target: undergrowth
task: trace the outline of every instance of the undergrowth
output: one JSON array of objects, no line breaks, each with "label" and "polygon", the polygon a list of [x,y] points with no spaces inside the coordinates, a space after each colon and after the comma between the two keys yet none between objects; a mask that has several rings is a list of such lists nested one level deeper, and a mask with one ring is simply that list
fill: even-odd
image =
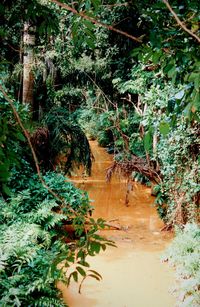
[{"label": "undergrowth", "polygon": [[[95,220],[89,217],[89,213],[92,208],[86,193],[74,187],[63,175],[52,172],[47,173],[44,178],[47,184],[55,193],[59,195],[59,200],[50,194],[38,179],[37,175],[33,173],[31,167],[24,161],[24,171],[14,170],[9,182],[11,194],[6,200],[1,197],[0,203],[0,306],[4,307],[11,306],[66,306],[56,286],[57,281],[61,281],[68,286],[72,278],[77,282],[80,281],[80,287],[87,276],[91,276],[98,280],[102,279],[100,274],[90,269],[90,266],[86,259],[88,255],[94,256],[102,250],[106,250],[106,245],[114,245],[111,241],[105,240],[95,232],[100,228],[104,228],[105,224],[103,219]],[[67,226],[70,222],[75,232],[72,238]]]},{"label": "undergrowth", "polygon": [[200,229],[198,225],[193,223],[192,225],[188,223],[183,230],[178,229],[176,236],[171,245],[166,253],[170,264],[176,268],[177,286],[176,285],[177,303],[178,307],[200,307],[200,243]]}]

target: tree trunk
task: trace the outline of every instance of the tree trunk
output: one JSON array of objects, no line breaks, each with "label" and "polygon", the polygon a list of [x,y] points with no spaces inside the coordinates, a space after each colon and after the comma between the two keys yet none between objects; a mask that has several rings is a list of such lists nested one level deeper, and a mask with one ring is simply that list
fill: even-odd
[{"label": "tree trunk", "polygon": [[23,68],[23,89],[22,102],[30,104],[31,108],[32,110],[33,108],[33,98],[34,78],[33,72],[32,70],[34,62],[34,52],[33,48],[35,45],[35,27],[31,26],[29,22],[24,23],[24,30],[23,41],[24,45]]}]

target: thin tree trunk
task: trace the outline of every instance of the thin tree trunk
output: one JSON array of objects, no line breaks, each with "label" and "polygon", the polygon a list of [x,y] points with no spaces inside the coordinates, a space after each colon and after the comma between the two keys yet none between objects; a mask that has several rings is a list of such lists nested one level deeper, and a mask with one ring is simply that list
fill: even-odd
[{"label": "thin tree trunk", "polygon": [[35,45],[35,27],[31,26],[29,22],[24,23],[24,32],[23,41],[24,45],[23,68],[23,89],[22,102],[30,104],[32,110],[33,106],[33,95],[34,81],[34,77],[32,69],[34,62],[34,52],[33,48]]}]

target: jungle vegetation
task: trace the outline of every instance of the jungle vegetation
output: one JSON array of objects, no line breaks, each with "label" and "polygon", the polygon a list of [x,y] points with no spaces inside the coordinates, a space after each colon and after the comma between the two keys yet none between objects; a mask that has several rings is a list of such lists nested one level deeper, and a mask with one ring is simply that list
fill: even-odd
[{"label": "jungle vegetation", "polygon": [[[108,180],[116,170],[129,181],[136,180],[152,186],[152,191],[156,196],[155,204],[160,218],[164,220],[166,229],[179,229],[169,257],[173,264],[177,265],[184,284],[180,306],[199,306],[200,272],[198,243],[200,238],[199,227],[200,183],[199,173],[200,167],[200,29],[200,4],[198,0],[171,1],[163,0],[142,1],[108,0],[67,1],[45,0],[3,0],[0,5],[1,24],[0,29],[1,40],[0,123],[0,220],[0,302],[1,306],[36,306],[65,306],[56,287],[56,282],[60,280],[68,284],[72,277],[76,282],[80,276],[84,280],[89,274],[97,279],[101,278],[99,274],[91,270],[86,260],[87,255],[94,255],[114,242],[107,241],[95,233],[97,229],[105,227],[105,221],[92,219],[89,215],[92,208],[87,195],[76,188],[63,177],[81,165],[85,168],[85,173],[90,175],[92,160],[88,139],[95,139],[115,157],[107,175]],[[73,224],[76,232],[76,240],[68,243],[66,227],[69,223]],[[69,276],[63,273],[62,266],[69,267],[75,262],[77,267]],[[90,230],[85,232],[85,224],[90,224]]]}]

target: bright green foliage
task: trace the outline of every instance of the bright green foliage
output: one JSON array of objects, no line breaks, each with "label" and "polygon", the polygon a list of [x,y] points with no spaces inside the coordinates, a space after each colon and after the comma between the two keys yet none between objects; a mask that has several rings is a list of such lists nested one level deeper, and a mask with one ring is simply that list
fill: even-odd
[{"label": "bright green foliage", "polygon": [[[0,275],[1,283],[0,289],[1,297],[1,306],[21,306],[25,305],[34,306],[64,306],[65,304],[59,299],[57,291],[55,287],[55,280],[61,278],[62,273],[57,269],[51,275],[51,265],[55,258],[55,253],[60,253],[64,247],[67,255],[66,247],[62,246],[58,242],[52,243],[52,239],[50,234],[37,224],[24,222],[20,221],[20,222],[1,227],[1,237],[0,241],[1,249],[1,271]],[[0,218],[5,218],[5,214],[12,214],[7,208],[7,212],[4,211]],[[1,205],[1,210],[8,205],[2,202]],[[45,214],[48,215],[48,210]]]},{"label": "bright green foliage", "polygon": [[177,282],[177,286],[176,288],[178,300],[177,301],[177,306],[182,307],[200,307],[200,294],[199,290],[200,284],[200,261],[199,263],[200,255],[200,227],[196,224],[187,224],[183,230],[178,230],[176,237],[166,253],[166,257],[167,257],[171,265],[176,266]]},{"label": "bright green foliage", "polygon": [[[69,285],[72,276],[77,282],[81,275],[84,280],[87,276],[92,276],[100,281],[100,275],[96,272],[91,270],[85,258],[88,254],[93,256],[106,248],[106,245],[114,245],[111,241],[104,240],[103,238],[96,234],[97,229],[105,227],[105,222],[101,219],[96,221],[92,219],[87,219],[88,212],[92,210],[86,193],[77,189],[62,176],[55,173],[49,173],[44,176],[44,180],[53,191],[58,194],[63,201],[52,196],[37,178],[37,175],[30,176],[31,170],[25,164],[23,173],[14,172],[10,182],[10,187],[13,193],[11,198],[5,202],[2,198],[0,201],[0,247],[1,252],[0,259],[0,302],[1,306],[65,306],[56,287],[56,282],[60,280]],[[75,233],[76,239],[71,238],[67,230],[66,226],[69,222],[73,225]],[[78,265],[73,274],[66,269],[74,264]],[[85,232],[85,226],[86,220],[89,226],[89,230]],[[65,241],[69,239],[72,243],[68,244]],[[29,172],[29,178],[26,176]]]},{"label": "bright green foliage", "polygon": [[47,193],[43,194],[45,190],[35,177],[31,180],[26,177],[26,181],[22,178],[18,182],[18,191],[21,185],[30,187],[13,195],[9,202],[5,202],[1,199],[1,236],[0,240],[1,248],[1,271],[0,275],[1,281],[1,306],[20,306],[24,305],[37,306],[48,306],[50,305],[61,306],[65,304],[59,299],[55,285],[55,281],[62,278],[62,272],[55,268],[54,272],[51,272],[51,268],[56,256],[65,251],[66,258],[67,257],[69,248],[56,238],[58,231],[54,231],[55,227],[60,227],[65,216],[54,211],[59,207],[55,200],[48,200]]},{"label": "bright green foliage", "polygon": [[[166,82],[164,78],[161,78],[160,74],[147,72],[141,73],[138,79],[137,74],[131,75],[130,89],[127,87],[128,81],[120,82],[120,91],[135,94],[139,93],[139,105],[140,117],[140,125],[142,125],[145,132],[144,137],[144,148],[150,153],[152,162],[154,161],[160,165],[160,176],[162,179],[156,201],[159,214],[168,223],[182,224],[188,220],[198,220],[199,171],[198,157],[199,149],[199,130],[198,125],[195,121],[192,127],[183,116],[177,112],[180,110],[179,104],[182,97],[183,87],[177,88],[170,82]],[[138,73],[142,67],[138,65],[138,72],[134,67],[134,71]],[[153,144],[153,139],[157,140],[156,144]],[[137,85],[134,89],[135,79]],[[143,69],[147,68],[143,65]],[[134,107],[137,108],[137,103]],[[132,134],[133,137],[137,134]]]},{"label": "bright green foliage", "polygon": [[[200,81],[199,77],[200,75],[199,67],[200,62],[199,43],[179,26],[166,7],[164,3],[156,1],[150,6],[147,1],[146,5],[143,3],[141,18],[141,24],[148,23],[149,42],[138,48],[133,51],[134,55],[138,54],[139,61],[145,62],[150,68],[152,67],[156,72],[161,70],[166,79],[171,81],[176,86],[182,84],[183,86],[183,91],[179,98],[180,107],[179,112],[183,112],[190,120],[199,118],[200,95],[199,97]],[[198,36],[200,36],[200,31],[198,23],[200,16],[200,6],[199,1],[194,1],[186,0],[179,4],[175,1],[171,1],[170,4],[180,19],[184,24]]]},{"label": "bright green foliage", "polygon": [[94,109],[85,108],[83,109],[82,109],[77,112],[76,112],[79,124],[84,130],[87,136],[91,139],[96,139],[98,134],[98,130],[99,130],[97,126],[98,120],[98,116],[95,111]]},{"label": "bright green foliage", "polygon": [[[16,193],[21,193],[22,189],[25,197],[21,201],[22,212],[29,212],[29,210],[33,210],[36,202],[50,201],[54,200],[54,196],[49,193],[49,192],[42,184],[37,178],[38,178],[37,174],[33,174],[30,179],[26,175],[31,172],[31,168],[26,167],[25,163],[23,173],[14,171],[9,183],[9,187]],[[66,205],[62,207],[61,212],[66,214],[68,209],[68,204],[73,209],[77,211],[80,210],[83,214],[87,214],[88,210],[90,210],[89,200],[87,194],[75,188],[63,175],[51,172],[47,172],[43,177],[43,178],[48,186],[52,190],[65,200]],[[20,205],[19,208],[16,204],[16,210],[20,210]],[[57,199],[58,206],[60,202]],[[21,213],[20,212],[15,213]]]},{"label": "bright green foliage", "polygon": [[200,166],[198,160],[199,143],[198,128],[194,128],[188,127],[184,122],[180,122],[173,131],[161,140],[158,147],[158,156],[162,164],[161,167],[161,173],[163,177],[163,181],[161,184],[161,193],[157,197],[158,211],[159,209],[159,200],[162,209],[162,201],[159,197],[164,197],[163,201],[168,204],[168,222],[182,224],[188,220],[193,221],[198,220],[198,196],[200,191],[199,182],[199,178]]}]

